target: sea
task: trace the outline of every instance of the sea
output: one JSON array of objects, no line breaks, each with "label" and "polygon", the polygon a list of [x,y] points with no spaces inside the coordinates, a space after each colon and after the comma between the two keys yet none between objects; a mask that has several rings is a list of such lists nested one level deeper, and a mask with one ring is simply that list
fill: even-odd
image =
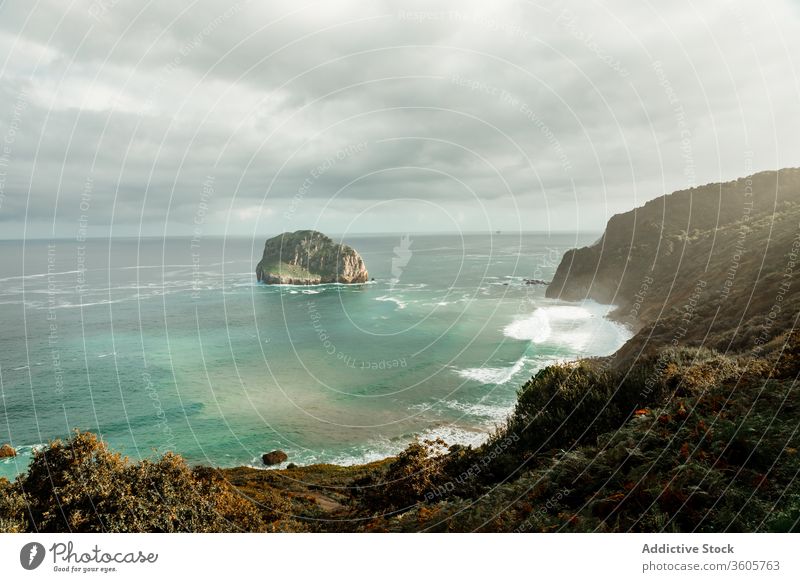
[{"label": "sea", "polygon": [[505,420],[514,407],[519,388],[538,370],[550,363],[613,353],[631,336],[626,328],[606,318],[611,307],[590,302],[567,303],[544,298],[545,285],[526,283],[526,279],[550,280],[565,249],[594,243],[599,233],[559,233],[407,234],[333,236],[360,252],[373,280],[363,285],[269,286],[257,282],[254,271],[267,237],[144,238],[0,241],[0,442],[14,445],[19,456],[0,460],[0,475],[11,479],[26,469],[33,451],[52,440],[68,438],[74,429],[96,431],[112,448],[135,460],[176,452],[192,464],[262,467],[261,454],[276,449],[285,450],[291,463],[357,464],[396,454],[415,438],[441,438],[451,444],[479,444]]}]

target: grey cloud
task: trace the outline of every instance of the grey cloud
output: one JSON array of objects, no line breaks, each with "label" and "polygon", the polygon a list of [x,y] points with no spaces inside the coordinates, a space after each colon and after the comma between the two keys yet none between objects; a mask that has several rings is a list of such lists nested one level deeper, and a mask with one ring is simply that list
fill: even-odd
[{"label": "grey cloud", "polygon": [[[26,101],[7,165],[0,216],[6,234],[17,237],[24,221],[70,233],[81,214],[80,196],[92,178],[92,219],[97,228],[137,234],[142,224],[157,233],[184,233],[195,217],[204,179],[213,175],[214,191],[205,225],[208,233],[334,222],[380,203],[420,197],[463,219],[463,229],[484,228],[479,206],[486,205],[493,225],[601,229],[608,216],[668,191],[776,166],[795,165],[800,136],[785,122],[796,114],[798,87],[794,57],[800,44],[794,33],[799,13],[788,1],[756,6],[743,2],[698,7],[688,2],[656,7],[615,2],[600,5],[512,2],[490,5],[481,2],[271,3],[168,2],[145,5],[124,0],[87,0],[69,5],[51,0],[34,7],[6,2],[0,8],[0,47],[8,57],[0,71],[0,140],[8,132],[21,91]],[[357,227],[380,230],[395,226],[401,209],[394,208]],[[335,159],[340,152],[363,142],[364,150]],[[322,172],[315,170],[332,158],[337,160]],[[49,234],[38,226],[28,232]]]}]

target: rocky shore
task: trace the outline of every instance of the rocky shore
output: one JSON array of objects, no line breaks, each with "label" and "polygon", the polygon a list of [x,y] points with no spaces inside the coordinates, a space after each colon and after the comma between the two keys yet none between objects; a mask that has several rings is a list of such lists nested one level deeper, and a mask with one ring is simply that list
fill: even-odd
[{"label": "rocky shore", "polygon": [[[615,355],[547,366],[519,389],[515,408],[504,423],[479,447],[450,446],[441,440],[416,440],[394,457],[359,466],[316,465],[276,469],[288,460],[288,454],[275,449],[261,456],[268,469],[188,467],[177,454],[134,463],[107,449],[97,437],[86,432],[36,451],[28,471],[12,483],[0,478],[0,532],[183,531],[344,532],[791,532],[800,531],[800,412],[796,382],[800,369],[800,334],[793,325],[799,310],[800,286],[793,280],[800,261],[800,170],[784,170],[675,193],[613,218],[598,244],[566,253],[546,294],[569,301],[590,298],[618,306],[616,317],[634,321],[640,331]],[[366,270],[356,253],[344,265],[334,258],[346,252],[320,233],[301,231],[268,240],[258,279],[269,278],[276,256],[287,269],[304,269],[310,276],[342,277],[349,282],[366,280]]]}]

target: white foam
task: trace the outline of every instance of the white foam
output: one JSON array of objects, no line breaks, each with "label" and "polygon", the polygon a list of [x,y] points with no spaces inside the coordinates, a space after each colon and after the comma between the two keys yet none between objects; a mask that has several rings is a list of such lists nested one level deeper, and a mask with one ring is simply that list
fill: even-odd
[{"label": "white foam", "polygon": [[613,307],[590,302],[586,302],[580,306],[574,305],[556,305],[539,307],[529,316],[517,319],[504,328],[504,334],[509,338],[529,341],[533,343],[544,343],[569,349],[573,357],[581,357],[589,354],[599,356],[607,355],[619,349],[631,336],[631,332],[625,326],[609,320],[605,317]]},{"label": "white foam", "polygon": [[486,404],[481,402],[473,403],[465,403],[457,401],[444,402],[447,407],[473,416],[486,418],[496,423],[505,421],[510,413],[513,411],[514,405],[510,404],[507,406],[492,404]]},{"label": "white foam", "polygon": [[342,466],[349,466],[366,464],[377,461],[396,455],[403,450],[406,446],[388,446],[374,443],[371,450],[366,447],[363,452],[348,454],[346,453],[335,456],[331,461],[323,461]]},{"label": "white foam", "polygon": [[[403,438],[391,439],[378,437],[363,445],[354,448],[347,452],[332,453],[322,449],[313,451],[309,449],[295,452],[287,450],[290,460],[282,464],[268,467],[264,466],[259,457],[253,458],[248,466],[258,469],[283,469],[290,462],[303,465],[322,463],[344,466],[360,465],[382,460],[396,455],[402,451],[415,439],[411,435]],[[443,439],[448,445],[456,444],[478,446],[487,440],[489,436],[489,429],[485,430],[478,428],[471,429],[449,424],[445,424],[425,430],[416,435],[419,440],[433,440],[439,438]]]},{"label": "white foam", "polygon": [[[414,439],[408,438],[395,440],[377,439],[353,452],[340,454],[325,462],[343,466],[359,465],[381,460],[396,455],[406,448]],[[490,434],[488,430],[462,428],[455,425],[447,424],[425,430],[417,435],[418,440],[433,440],[440,438],[450,445],[456,444],[478,446],[486,441]],[[324,451],[320,456],[325,458]]]},{"label": "white foam", "polygon": [[404,449],[410,441],[400,440],[391,440],[383,438],[377,438],[366,444],[359,446],[348,452],[331,453],[323,449],[317,450],[308,449],[301,451],[292,451],[287,449],[289,460],[281,464],[267,467],[263,463],[260,456],[252,459],[249,467],[265,470],[286,468],[289,462],[293,462],[299,465],[308,465],[322,463],[343,466],[359,465],[381,460],[396,455]]},{"label": "white foam", "polygon": [[419,435],[421,440],[433,440],[440,438],[450,445],[456,444],[477,447],[487,441],[490,435],[489,431],[477,430],[472,430],[452,425],[446,425],[429,429]]},{"label": "white foam", "polygon": [[262,287],[291,288],[308,288],[331,287],[340,287],[344,288],[357,287],[364,285],[369,285],[376,284],[376,281],[369,280],[362,283],[342,283],[336,282],[312,284],[277,284],[261,285]]},{"label": "white foam", "polygon": [[475,381],[484,384],[501,385],[508,382],[522,370],[526,362],[526,358],[520,358],[513,366],[507,367],[492,367],[470,368],[461,370],[457,370],[457,374],[463,378]]},{"label": "white foam", "polygon": [[0,464],[8,465],[13,464],[20,466],[25,467],[30,463],[31,458],[34,453],[48,446],[47,444],[43,443],[38,444],[13,446],[16,452],[15,456],[3,458],[0,458]]},{"label": "white foam", "polygon": [[375,297],[376,302],[377,301],[391,302],[396,304],[399,309],[404,309],[408,306],[406,302],[396,297],[388,296]]},{"label": "white foam", "polygon": [[548,315],[542,308],[538,308],[530,316],[516,320],[504,328],[504,335],[509,338],[521,340],[527,340],[536,343],[543,343],[549,338],[552,332]]},{"label": "white foam", "polygon": [[63,275],[74,274],[81,272],[77,270],[70,270],[72,271],[38,273],[0,278],[0,282],[16,280],[24,280],[36,278],[59,276]]},{"label": "white foam", "polygon": [[[66,309],[83,308],[102,305],[104,306],[121,303],[136,299],[144,299],[148,296],[141,296],[137,294],[133,296],[111,300],[104,300],[92,302],[78,303],[74,304],[74,303],[64,301],[53,308]],[[49,309],[49,306],[45,306],[41,309]]]}]

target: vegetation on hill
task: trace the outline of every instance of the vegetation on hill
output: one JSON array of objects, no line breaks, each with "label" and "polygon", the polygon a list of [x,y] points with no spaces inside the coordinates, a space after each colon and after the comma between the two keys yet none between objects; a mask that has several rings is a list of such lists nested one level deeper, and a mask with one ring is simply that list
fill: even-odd
[{"label": "vegetation on hill", "polygon": [[315,279],[315,275],[311,273],[300,265],[291,264],[274,259],[270,264],[259,263],[263,273],[270,273],[282,279],[284,278],[310,280]]},{"label": "vegetation on hill", "polygon": [[94,436],[84,432],[37,453],[27,473],[13,483],[0,482],[0,531],[507,531],[643,531],[800,531],[800,433],[800,410],[795,379],[800,371],[800,337],[794,333],[781,339],[780,348],[759,357],[732,357],[702,348],[666,348],[658,359],[635,364],[629,375],[608,365],[608,360],[583,361],[544,369],[522,388],[515,412],[485,445],[477,448],[447,447],[440,441],[414,443],[397,457],[358,467],[320,465],[279,470],[188,468],[179,457],[169,454],[154,462],[131,463],[106,449]]},{"label": "vegetation on hill", "polygon": [[793,279],[800,263],[800,168],[760,173],[728,183],[706,185],[653,199],[642,207],[612,217],[602,238],[592,246],[566,252],[547,291],[548,297],[572,300],[593,299],[618,306],[613,316],[640,331],[626,347],[625,355],[668,345],[703,345],[725,351],[747,350],[768,342],[792,327],[800,308],[800,286]]},{"label": "vegetation on hill", "polygon": [[[464,496],[457,489],[449,498],[433,503],[422,503],[399,518],[381,518],[372,528],[390,531],[683,531],[719,532],[724,531],[796,531],[800,530],[799,437],[800,416],[796,387],[798,342],[793,336],[788,354],[752,359],[731,358],[703,349],[666,350],[666,367],[654,369],[647,365],[635,373],[655,373],[656,390],[638,403],[621,399],[600,417],[579,403],[576,388],[588,400],[599,401],[618,388],[625,391],[623,374],[609,373],[579,364],[539,373],[521,392],[520,402],[506,427],[487,444],[469,455],[478,465],[499,442],[512,442],[480,476],[481,490]],[[550,398],[559,402],[545,415],[537,414],[538,402]],[[515,430],[522,437],[515,442],[507,439]]]},{"label": "vegetation on hill", "polygon": [[211,469],[203,467],[189,468],[178,455],[167,454],[155,461],[130,462],[117,453],[111,452],[94,434],[77,432],[68,442],[54,441],[48,447],[35,453],[27,472],[12,483],[0,479],[0,531],[89,532],[202,532],[265,531],[268,523],[254,505],[243,498]]},{"label": "vegetation on hill", "polygon": [[800,333],[794,329],[800,301],[795,273],[800,267],[800,170],[783,170],[673,194],[612,219],[603,238],[593,246],[566,253],[547,294],[565,299],[591,298],[617,304],[616,316],[636,326],[638,333],[616,355],[545,367],[519,390],[518,403],[506,422],[480,447],[447,446],[442,440],[414,442],[396,457],[357,467],[318,465],[279,470],[190,468],[176,454],[135,464],[110,451],[94,436],[84,432],[35,453],[30,468],[13,483],[0,479],[0,531],[433,531],[552,532],[638,531],[715,532],[800,531],[800,404],[797,381],[800,370]]}]

